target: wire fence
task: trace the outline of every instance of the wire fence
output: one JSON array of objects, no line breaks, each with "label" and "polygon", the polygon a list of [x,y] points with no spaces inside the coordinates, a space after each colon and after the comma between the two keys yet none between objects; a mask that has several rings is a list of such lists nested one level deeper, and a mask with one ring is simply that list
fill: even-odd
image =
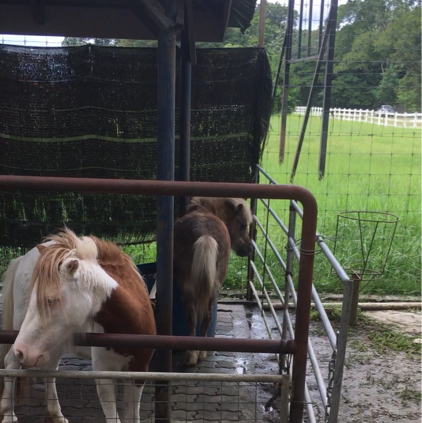
[{"label": "wire fence", "polygon": [[[161,420],[154,414],[157,407],[165,406],[170,408],[171,422],[232,422],[241,421],[252,423],[268,421],[268,417],[279,418],[279,411],[282,407],[282,401],[279,397],[274,405],[277,410],[267,408],[268,392],[284,380],[288,392],[288,380],[276,375],[226,375],[206,373],[187,374],[175,373],[136,373],[137,383],[142,376],[146,381],[139,404],[138,419],[130,413],[138,404],[138,400],[124,392],[133,388],[133,374],[126,372],[93,372],[87,364],[83,370],[72,370],[72,366],[67,365],[65,370],[53,371],[13,371],[1,370],[0,375],[19,375],[23,377],[30,374],[30,386],[13,398],[15,416],[23,423],[42,423],[53,419],[46,405],[56,404],[52,409],[57,413],[56,390],[62,415],[70,421],[89,423],[105,423],[104,409],[109,411],[115,407],[125,423],[152,422]],[[170,402],[156,398],[156,388],[163,385],[164,377],[172,382]],[[100,403],[94,379],[99,382],[103,388],[111,387],[113,394],[103,399]],[[42,378],[42,376],[56,377],[56,382]],[[4,417],[13,417],[10,409]],[[12,398],[3,398],[4,403]],[[77,358],[72,358],[72,362],[78,362]],[[110,418],[106,420],[113,421],[118,419]],[[287,399],[283,398],[286,405]]]},{"label": "wire fence", "polygon": [[[288,1],[274,3],[267,2],[265,44],[274,74],[279,66],[281,71],[274,97],[274,114],[271,121],[271,129],[260,165],[279,183],[294,183],[306,187],[316,196],[319,207],[318,230],[332,249],[336,238],[336,223],[338,212],[357,210],[392,213],[400,219],[382,283],[370,286],[374,291],[420,294],[421,210],[421,65],[420,2],[406,0],[396,7],[385,0],[381,0],[376,5],[371,2],[338,2],[335,44],[330,92],[331,110],[327,132],[326,165],[324,178],[320,179],[318,165],[320,158],[322,123],[321,112],[326,78],[327,54],[319,71],[315,73],[317,56],[323,38],[331,5],[328,1],[294,1],[293,24],[289,35],[292,39],[289,55],[291,59],[288,89],[287,107],[289,111],[283,160],[279,164],[280,138],[280,114],[285,56],[280,66],[279,58],[285,38],[288,19]],[[250,27],[243,36],[228,29],[225,41],[220,46],[238,46],[256,45],[258,32],[258,12]],[[61,45],[63,38],[18,36],[2,35],[0,42],[42,46]],[[303,108],[307,103],[316,73],[320,77],[310,102],[312,109],[300,154],[298,140],[304,123]],[[347,267],[347,258],[356,255],[354,242],[350,242],[345,251],[342,264]],[[389,114],[376,113],[382,104],[390,104],[401,113]],[[136,40],[122,40],[116,44],[127,47],[139,45]],[[288,206],[276,211],[287,222]],[[298,156],[298,165],[292,179],[294,158]]]},{"label": "wire fence", "polygon": [[[407,128],[422,128],[422,113],[399,113],[395,112],[387,113],[382,111],[376,110],[330,108],[330,113],[332,118],[350,121],[355,121],[386,126],[402,127]],[[311,116],[317,116],[321,117],[323,113],[323,107],[312,107],[310,112]],[[306,106],[296,106],[294,112],[300,115],[305,115],[306,110]]]},{"label": "wire fence", "polygon": [[[394,120],[394,117],[376,117],[372,119],[343,119],[330,116],[325,176],[320,180],[318,169],[319,162],[322,118],[316,114],[310,117],[293,183],[303,186],[310,190],[317,198],[319,210],[318,229],[332,249],[336,238],[336,220],[339,212],[356,210],[392,213],[400,219],[389,259],[386,267],[383,282],[369,285],[369,290],[384,293],[420,294],[420,246],[421,224],[420,216],[421,204],[421,132],[419,118],[416,128],[411,119],[406,127],[378,125],[379,121]],[[299,136],[303,123],[303,116],[299,113],[291,113],[288,117],[284,160],[279,164],[280,116],[273,115],[270,134],[262,158],[262,167],[279,183],[290,183],[294,159],[297,153]],[[344,255],[338,258],[342,265],[347,267],[350,258],[358,254],[355,243],[342,240],[347,244]],[[277,210],[286,221],[288,214],[288,209],[285,205],[283,210]],[[318,277],[325,278],[324,273]]]}]

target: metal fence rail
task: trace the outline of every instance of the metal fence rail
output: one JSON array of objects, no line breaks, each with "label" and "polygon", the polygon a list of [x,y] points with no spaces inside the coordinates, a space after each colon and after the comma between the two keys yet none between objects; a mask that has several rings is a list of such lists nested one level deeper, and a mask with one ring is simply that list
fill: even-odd
[{"label": "metal fence rail", "polygon": [[[299,263],[299,292],[297,302],[297,310],[299,317],[296,321],[294,339],[288,342],[253,340],[260,351],[275,352],[267,343],[277,343],[276,350],[284,355],[291,354],[295,357],[291,372],[294,382],[291,389],[289,417],[291,423],[301,423],[303,416],[303,404],[310,401],[305,392],[305,384],[307,361],[306,354],[308,339],[310,309],[317,211],[316,201],[310,192],[301,187],[289,185],[268,185],[229,183],[218,183],[142,180],[40,177],[0,175],[0,190],[9,191],[21,190],[112,194],[178,196],[206,196],[286,199],[294,199],[301,202],[304,208],[304,216],[302,224],[302,249],[308,252]],[[91,334],[86,336],[84,345],[114,346],[117,342],[123,345],[134,342],[141,346],[145,346],[141,338],[132,339],[116,334]],[[234,345],[232,341],[245,341],[226,339],[214,340],[207,339],[185,339],[185,349],[216,349],[218,342],[224,341],[218,346],[223,352],[226,348],[236,352],[241,345]],[[149,346],[167,351],[180,348],[180,338],[176,340],[169,336],[143,337]],[[169,324],[171,329],[172,311],[171,307],[161,309],[157,316],[157,323],[162,322],[161,327]],[[160,287],[157,287],[157,292],[171,297],[172,293],[171,278],[164,278]],[[0,343],[12,343],[16,333],[1,333],[0,334]],[[166,256],[165,264],[172,267],[172,253]],[[167,371],[167,359],[158,363],[165,367],[160,371]],[[167,395],[168,389],[165,396],[169,402],[172,397]],[[171,365],[171,355],[167,356]]]},{"label": "metal fence rail", "polygon": [[[108,385],[113,387],[115,398],[108,401],[115,403],[119,412],[123,411],[121,406],[130,407],[130,403],[138,401],[123,394],[126,385],[131,386],[134,380],[146,380],[139,406],[139,416],[141,422],[154,422],[156,417],[156,388],[171,381],[172,400],[169,406],[171,422],[201,422],[208,420],[220,422],[237,421],[252,423],[264,421],[268,412],[265,407],[267,398],[266,389],[271,389],[273,385],[279,386],[282,393],[274,405],[277,407],[280,423],[288,423],[288,400],[290,380],[285,376],[262,374],[163,373],[145,372],[93,371],[87,368],[83,370],[63,370],[53,371],[31,370],[0,370],[0,377],[31,378],[35,383],[28,389],[20,393],[15,413],[21,423],[41,423],[52,420],[45,403],[41,399],[50,380],[55,377],[58,395],[64,417],[72,421],[82,421],[86,423],[104,423],[105,419],[97,393],[94,380],[101,380],[101,386]],[[125,422],[134,421],[125,417]],[[109,402],[103,398],[102,402]],[[44,378],[44,387],[41,379]]]},{"label": "metal fence rail", "polygon": [[[254,260],[250,264],[259,289],[256,289],[252,280],[249,281],[256,300],[260,305],[263,318],[269,331],[270,339],[274,339],[265,314],[264,302],[267,302],[271,316],[274,320],[281,339],[294,338],[294,326],[288,312],[290,297],[295,308],[297,303],[297,296],[294,285],[293,260],[300,262],[308,251],[298,248],[295,237],[296,216],[303,219],[303,212],[295,200],[291,200],[290,205],[289,225],[285,225],[271,206],[270,201],[261,198],[260,203],[264,206],[266,217],[266,222],[262,223],[255,214],[254,218],[257,234],[257,239],[263,239],[264,246],[260,247],[257,241],[254,242],[255,253]],[[325,243],[322,237],[317,232],[316,237],[316,243],[321,251],[344,286],[344,291],[339,333],[335,332],[314,286],[312,284],[312,298],[326,334],[332,351],[328,372],[328,385],[325,384],[311,340],[308,338],[308,354],[319,392],[322,406],[325,411],[324,421],[330,423],[337,423],[340,398],[351,302],[352,282]],[[287,252],[287,259],[282,258],[279,247],[277,247],[268,232],[268,221],[270,217],[277,225],[284,238]],[[277,282],[273,271],[266,261],[267,248],[273,253],[278,264],[285,274],[284,296],[282,291],[280,282]],[[265,283],[265,277],[284,308],[283,323],[279,323],[276,311],[271,302],[271,298]],[[309,422],[316,422],[315,415],[309,394],[308,386],[306,386],[305,393]],[[266,178],[271,185],[276,185],[276,181],[258,165],[258,172]],[[281,372],[289,372],[288,367],[281,365]],[[258,269],[256,263],[257,259],[260,263],[262,273]],[[286,359],[281,355],[280,362]]]}]

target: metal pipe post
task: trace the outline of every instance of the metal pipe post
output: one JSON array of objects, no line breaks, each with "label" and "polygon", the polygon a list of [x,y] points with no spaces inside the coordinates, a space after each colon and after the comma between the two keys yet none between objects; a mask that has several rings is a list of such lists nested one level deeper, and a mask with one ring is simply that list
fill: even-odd
[{"label": "metal pipe post", "polygon": [[[175,86],[176,64],[176,32],[173,28],[168,31],[161,31],[158,37],[158,127],[157,140],[157,179],[165,181],[174,180],[175,145]],[[174,215],[174,196],[158,196],[157,228],[157,331],[159,335],[172,335],[173,282],[173,237]],[[155,420],[162,422],[170,422],[171,404],[171,382],[165,382],[156,387],[155,394]],[[158,349],[156,353],[159,372],[172,372],[172,351],[168,349]],[[166,1],[165,8],[167,15],[171,17],[175,17],[175,0]]]},{"label": "metal pipe post", "polygon": [[309,324],[311,300],[311,293],[316,237],[316,226],[317,204],[315,200],[312,205],[308,205],[307,210],[304,209],[302,228],[302,236],[300,254],[296,315],[301,317],[296,321],[295,330],[295,340],[298,350],[294,357],[292,376],[293,384],[290,423],[301,423],[303,418],[304,405],[305,399],[304,395],[306,382],[307,350],[309,330]]},{"label": "metal pipe post", "polygon": [[[292,278],[293,269],[293,265],[294,255],[293,250],[288,241],[287,246],[286,273],[285,276],[285,298],[283,318],[283,324],[282,339],[286,341],[288,333],[289,309],[289,301],[290,293],[288,277],[290,275]],[[289,227],[288,238],[294,239],[295,234],[296,218],[296,213],[294,209],[290,203],[289,218]],[[284,369],[286,364],[286,358],[284,354],[280,359],[282,369]]]},{"label": "metal pipe post", "polygon": [[285,62],[283,84],[282,109],[281,112],[281,127],[279,153],[279,163],[282,163],[284,160],[284,154],[286,137],[287,125],[287,120],[288,108],[287,104],[288,96],[289,79],[290,73],[290,62],[292,51],[293,26],[294,24],[294,10],[295,0],[289,0],[288,7],[288,19],[286,31],[285,36],[286,40],[285,49]]},{"label": "metal pipe post", "polygon": [[361,279],[361,275],[360,275],[356,273],[352,273],[351,278],[353,282],[353,284],[351,296],[351,309],[350,314],[349,325],[353,325],[356,323],[358,311],[359,293]]},{"label": "metal pipe post", "polygon": [[[185,26],[181,34],[181,93],[180,116],[180,140],[179,173],[179,180],[184,181],[190,181],[190,137],[191,115],[191,77],[192,65],[190,55],[190,49],[189,30],[186,26],[191,24],[188,20],[187,6],[185,3]],[[179,198],[179,217],[183,216],[186,212],[189,201],[189,197],[183,196]]]},{"label": "metal pipe post", "polygon": [[332,387],[331,386],[332,391],[331,406],[329,412],[329,416],[328,423],[337,423],[338,419],[339,408],[345,360],[347,341],[348,330],[351,308],[351,302],[353,286],[351,280],[344,282],[343,301],[339,332],[337,339],[337,349],[336,360],[334,368],[334,377]]},{"label": "metal pipe post", "polygon": [[[255,249],[252,249],[248,257],[247,285],[246,294],[246,299],[250,301],[253,299],[253,292],[250,283],[253,283],[254,277],[254,272],[251,264],[255,258]],[[252,241],[256,241],[256,237],[257,233],[256,228],[256,221],[254,218],[251,224],[250,223],[249,234]],[[251,202],[251,211],[253,216],[256,216],[257,210],[257,199],[252,197]],[[255,183],[259,185],[259,171],[257,168],[255,171]]]},{"label": "metal pipe post", "polygon": [[260,15],[259,16],[259,38],[258,47],[264,47],[265,26],[265,20],[266,4],[266,0],[261,0],[259,8]]},{"label": "metal pipe post", "polygon": [[320,180],[324,176],[325,172],[327,148],[328,128],[330,107],[331,105],[331,92],[334,74],[333,73],[335,39],[337,19],[338,0],[331,0],[331,5],[328,24],[326,25],[330,28],[329,32],[328,47],[325,71],[324,94],[322,124],[320,146],[319,167],[318,171]]}]

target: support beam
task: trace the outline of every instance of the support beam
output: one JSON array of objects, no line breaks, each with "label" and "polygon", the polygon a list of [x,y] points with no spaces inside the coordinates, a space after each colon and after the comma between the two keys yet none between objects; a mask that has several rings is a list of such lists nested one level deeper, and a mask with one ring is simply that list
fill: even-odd
[{"label": "support beam", "polygon": [[259,38],[258,47],[264,47],[265,28],[265,24],[266,4],[266,0],[261,0],[259,8]]},{"label": "support beam", "polygon": [[325,51],[325,47],[327,43],[331,27],[327,26],[321,46],[319,56],[314,75],[311,88],[309,93],[306,111],[305,114],[301,130],[299,137],[298,144],[290,177],[291,184],[294,180],[297,169],[304,138],[307,125],[310,113],[312,100],[315,90],[322,64]]},{"label": "support beam", "polygon": [[318,169],[319,179],[323,178],[325,174],[327,147],[329,116],[331,104],[331,95],[332,85],[334,77],[334,73],[333,69],[334,65],[334,56],[335,40],[337,16],[338,4],[338,0],[331,0],[331,7],[329,17],[327,24],[330,28],[328,42],[328,47],[325,71],[324,93],[323,106],[322,126],[321,133],[320,146],[319,165]]},{"label": "support beam", "polygon": [[176,23],[174,19],[169,17],[166,13],[165,9],[158,0],[142,0],[138,3],[134,4],[133,2],[125,0],[128,7],[138,19],[139,19],[151,30],[157,35],[161,31],[166,32],[175,27]]},{"label": "support beam", "polygon": [[287,105],[288,95],[289,80],[290,74],[290,63],[292,51],[293,26],[294,24],[294,10],[295,0],[289,0],[288,7],[288,19],[285,36],[286,40],[285,49],[285,63],[283,85],[282,110],[281,111],[281,127],[279,147],[279,164],[283,163],[284,159],[285,144],[287,127],[287,119],[288,109]]},{"label": "support beam", "polygon": [[[157,180],[174,181],[175,151],[175,107],[176,63],[176,32],[174,28],[170,28],[164,23],[165,30],[159,31],[158,40],[158,104],[157,161]],[[157,331],[159,335],[172,335],[173,284],[173,237],[174,215],[174,196],[158,196],[157,231]],[[155,389],[155,420],[164,423],[170,423],[171,403],[171,382],[164,382]],[[156,356],[160,372],[172,372],[172,353],[170,349],[157,349]],[[176,0],[167,0],[164,4],[164,12],[168,22],[172,21],[176,14]],[[144,0],[144,4],[151,5],[156,3],[152,0]]]},{"label": "support beam", "polygon": [[[191,1],[189,0],[185,4],[185,25],[181,35],[181,92],[180,115],[180,137],[179,160],[179,181],[190,181],[190,137],[191,115],[191,89],[192,57],[196,60],[195,43],[193,38],[192,23],[192,15],[189,11],[189,3],[191,8]],[[179,198],[179,217],[183,216],[186,212],[189,201],[189,197],[183,196]]]},{"label": "support beam", "polygon": [[312,26],[313,6],[313,0],[310,0],[309,3],[308,22],[308,31],[307,50],[307,56],[309,57],[311,54],[312,33]]}]

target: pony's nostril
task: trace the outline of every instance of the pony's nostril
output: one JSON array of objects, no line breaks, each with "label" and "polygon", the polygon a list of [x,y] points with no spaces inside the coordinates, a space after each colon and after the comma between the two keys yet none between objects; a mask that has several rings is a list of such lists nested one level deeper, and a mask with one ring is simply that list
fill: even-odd
[{"label": "pony's nostril", "polygon": [[24,355],[20,350],[15,349],[15,355],[18,361],[21,362],[23,361]]}]

